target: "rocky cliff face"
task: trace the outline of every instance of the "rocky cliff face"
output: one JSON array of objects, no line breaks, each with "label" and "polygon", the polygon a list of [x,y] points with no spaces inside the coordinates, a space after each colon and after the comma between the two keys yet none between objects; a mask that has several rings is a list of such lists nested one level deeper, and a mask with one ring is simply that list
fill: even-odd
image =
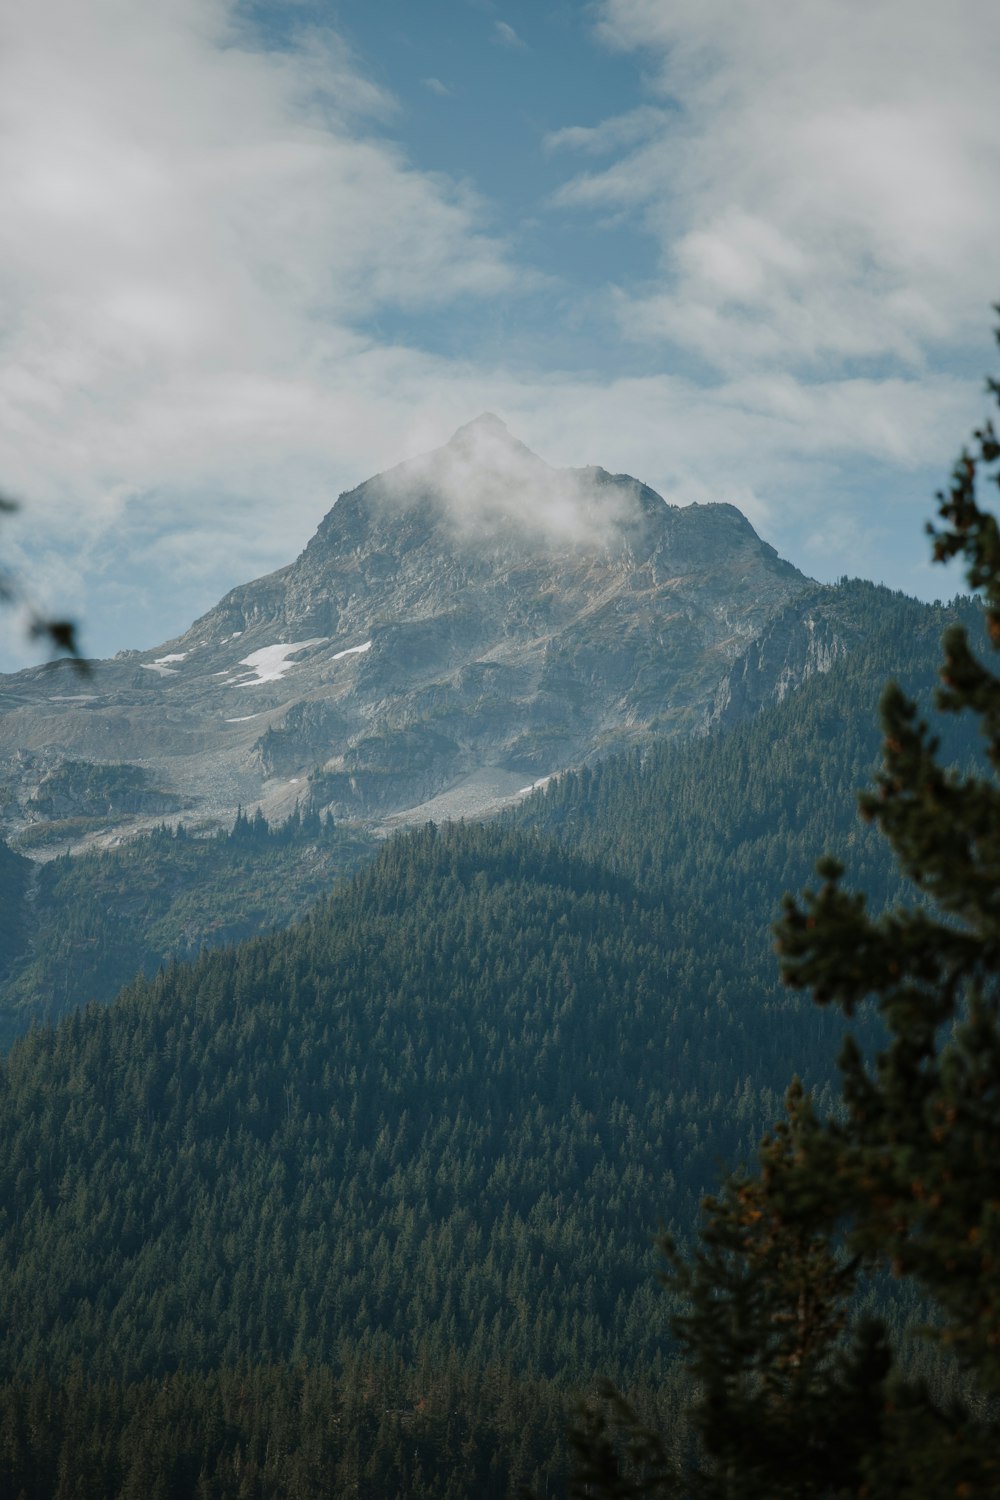
[{"label": "rocky cliff face", "polygon": [[708,727],[724,726],[755,714],[768,703],[781,700],[815,673],[826,673],[854,647],[856,633],[836,605],[836,591],[818,585],[803,591],[777,614],[726,672],[718,686],[706,721]]},{"label": "rocky cliff face", "polygon": [[[271,817],[307,799],[341,817],[370,820],[480,812],[540,779],[648,735],[690,732],[750,711],[808,667],[809,653],[836,652],[838,644],[810,630],[794,600],[817,588],[759,539],[746,519],[729,504],[673,507],[637,480],[596,469],[554,471],[488,415],[460,430],[446,447],[374,478],[340,497],[294,564],[233,591],[182,635],[151,652],[122,652],[82,682],[60,666],[0,678],[0,792],[7,829],[16,831],[39,817],[51,779],[65,761],[134,766],[161,797],[182,799],[192,820],[230,817],[237,804],[262,804]],[[111,809],[105,821],[110,831],[128,826],[129,814]]]}]

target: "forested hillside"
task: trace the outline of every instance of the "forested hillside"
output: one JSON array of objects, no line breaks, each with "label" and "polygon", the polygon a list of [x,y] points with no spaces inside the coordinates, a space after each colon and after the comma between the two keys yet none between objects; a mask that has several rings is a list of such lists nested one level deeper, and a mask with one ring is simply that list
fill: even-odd
[{"label": "forested hillside", "polygon": [[0,976],[4,973],[17,954],[21,952],[26,941],[26,899],[33,867],[27,859],[11,850],[0,840],[0,910],[3,914],[3,921],[0,925]]},{"label": "forested hillside", "polygon": [[[819,591],[826,631],[846,647],[832,677],[817,676],[770,711],[753,729],[748,722],[695,747],[652,740],[641,753],[554,780],[541,804],[537,798],[515,816],[631,870],[634,879],[654,881],[686,860],[689,878],[704,895],[722,879],[754,880],[757,899],[745,888],[741,907],[758,911],[760,931],[766,931],[777,893],[795,881],[780,878],[781,860],[799,870],[834,832],[831,817],[854,829],[850,800],[838,799],[831,777],[846,789],[863,785],[878,747],[872,703],[886,677],[897,671],[915,686],[930,686],[937,643],[948,613],[858,581]],[[4,922],[0,926],[0,1048],[37,1020],[52,1019],[92,999],[109,1000],[139,972],[151,977],[164,962],[194,958],[200,950],[287,926],[344,875],[372,856],[377,846],[360,828],[297,812],[276,828],[241,815],[231,833],[207,839],[165,829],[110,849],[31,865],[0,846]],[[852,762],[830,761],[828,750],[837,737],[855,750]],[[768,801],[777,775],[786,783],[786,798]],[[799,785],[810,791],[795,808],[788,800]],[[742,870],[734,862],[729,837],[741,851]],[[660,778],[670,782],[669,796],[660,797]]]},{"label": "forested hillside", "polygon": [[[932,607],[862,581],[851,581],[839,588],[841,610],[858,632],[858,646],[828,673],[814,675],[796,692],[751,719],[697,743],[668,741],[556,779],[513,816],[517,826],[535,828],[591,859],[632,878],[645,890],[673,892],[675,902],[711,913],[705,937],[717,959],[719,983],[746,997],[774,995],[776,974],[769,934],[783,893],[802,887],[822,851],[836,854],[875,910],[904,896],[905,888],[880,839],[857,818],[856,795],[870,783],[880,753],[877,704],[885,683],[895,677],[930,710],[939,665],[941,632],[956,618],[968,627],[975,642],[983,634],[979,608],[969,599]],[[936,719],[944,756],[963,764],[980,753],[980,737],[966,721]],[[787,1067],[804,1065],[788,1054]]]},{"label": "forested hillside", "polygon": [[261,816],[251,819],[241,812],[229,833],[196,839],[180,827],[162,829],[112,849],[33,865],[0,844],[0,896],[4,897],[5,920],[0,949],[0,1047],[6,1046],[33,1022],[50,1020],[93,999],[107,1001],[138,974],[154,975],[164,963],[193,958],[201,951],[288,925],[328,891],[333,881],[372,855],[375,843],[364,833],[297,810],[291,819],[272,830]]},{"label": "forested hillside", "polygon": [[670,1406],[677,1398],[651,1241],[660,1223],[687,1238],[700,1195],[756,1144],[794,1070],[826,1096],[839,1023],[777,984],[767,934],[782,892],[808,880],[816,854],[831,847],[879,905],[898,890],[878,840],[854,815],[853,798],[875,761],[877,688],[894,671],[912,688],[931,679],[944,613],[856,585],[873,622],[870,644],[748,724],[700,742],[664,746],[561,779],[513,818],[488,826],[431,827],[396,839],[298,926],[132,984],[112,1007],[91,1007],[16,1042],[0,1076],[0,1351],[11,1384],[0,1392],[0,1479],[46,1496],[41,1466],[90,1452],[91,1495],[141,1493],[140,1433],[154,1420],[173,1432],[180,1478],[162,1494],[194,1494],[181,1472],[203,1475],[205,1496],[327,1493],[415,1497],[501,1495],[518,1482],[557,1483],[562,1419],[558,1393],[582,1388],[599,1371]]}]

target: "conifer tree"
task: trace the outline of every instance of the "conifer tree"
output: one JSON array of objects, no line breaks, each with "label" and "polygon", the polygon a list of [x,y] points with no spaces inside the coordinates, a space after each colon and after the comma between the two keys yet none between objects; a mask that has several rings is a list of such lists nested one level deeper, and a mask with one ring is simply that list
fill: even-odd
[{"label": "conifer tree", "polygon": [[[86,676],[90,669],[80,653],[75,622],[67,620],[47,618],[31,606],[29,610],[28,634],[33,639],[46,639],[54,654],[71,658],[79,672]],[[17,579],[9,569],[0,563],[0,604],[15,602],[25,603],[24,592]],[[18,504],[8,496],[0,493],[0,516],[12,514],[18,510]]]},{"label": "conifer tree", "polygon": [[[877,1007],[886,1041],[873,1060],[849,1037],[841,1051],[842,1110],[822,1119],[796,1083],[788,1093],[786,1120],[761,1145],[753,1175],[736,1175],[706,1204],[700,1247],[691,1261],[667,1241],[667,1282],[686,1304],[671,1324],[694,1382],[689,1414],[699,1444],[695,1455],[680,1458],[611,1390],[584,1414],[573,1437],[578,1461],[572,1494],[597,1497],[686,1496],[731,1500],[854,1496],[868,1500],[931,1500],[1000,1495],[1000,678],[975,651],[963,627],[945,634],[938,708],[977,716],[988,766],[975,774],[942,766],[938,740],[900,689],[891,683],[882,698],[883,766],[874,792],[861,797],[860,815],[878,826],[912,888],[912,902],[872,917],[863,895],[846,891],[837,861],[819,861],[820,887],[786,903],[775,933],[784,981],[850,1017],[861,1007]],[[1000,650],[1000,527],[976,499],[978,483],[1000,483],[1000,441],[988,422],[961,454],[931,533],[935,560],[960,557],[984,607],[987,652]],[[891,1275],[928,1314],[914,1336],[939,1350],[936,1380],[914,1374],[913,1338],[894,1348],[884,1320],[858,1316],[862,1280],[869,1277],[867,1301],[892,1305]]]}]

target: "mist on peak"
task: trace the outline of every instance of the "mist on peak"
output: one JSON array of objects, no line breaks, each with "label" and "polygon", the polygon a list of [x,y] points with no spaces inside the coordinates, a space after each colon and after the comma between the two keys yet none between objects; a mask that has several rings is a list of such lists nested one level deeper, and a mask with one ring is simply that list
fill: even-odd
[{"label": "mist on peak", "polygon": [[517,439],[513,437],[504,421],[492,412],[483,412],[476,418],[458,428],[449,441],[448,447],[490,436],[521,446]]},{"label": "mist on peak", "polygon": [[495,413],[485,412],[459,428],[444,446],[401,464],[378,477],[377,488],[383,502],[402,511],[430,501],[458,543],[468,546],[520,543],[539,551],[617,551],[634,528],[643,523],[643,509],[637,498],[635,482],[624,477],[612,479],[599,469],[555,469],[520,441]]}]

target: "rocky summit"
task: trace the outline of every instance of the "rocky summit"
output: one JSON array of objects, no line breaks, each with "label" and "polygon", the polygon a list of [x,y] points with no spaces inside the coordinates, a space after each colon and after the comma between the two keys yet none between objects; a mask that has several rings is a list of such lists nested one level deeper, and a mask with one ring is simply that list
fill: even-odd
[{"label": "rocky summit", "polygon": [[750,712],[832,658],[842,646],[823,623],[822,591],[760,539],[742,513],[727,503],[675,507],[639,481],[598,468],[555,470],[517,441],[498,418],[487,414],[459,430],[445,447],[395,467],[340,496],[296,562],[232,591],[181,635],[150,651],[124,651],[80,679],[65,663],[0,677],[0,813],[5,833],[39,852],[112,836],[178,816],[194,826],[230,819],[240,804],[279,817],[300,802],[373,825],[482,813],[554,774],[651,736],[704,732],[713,722]]}]

